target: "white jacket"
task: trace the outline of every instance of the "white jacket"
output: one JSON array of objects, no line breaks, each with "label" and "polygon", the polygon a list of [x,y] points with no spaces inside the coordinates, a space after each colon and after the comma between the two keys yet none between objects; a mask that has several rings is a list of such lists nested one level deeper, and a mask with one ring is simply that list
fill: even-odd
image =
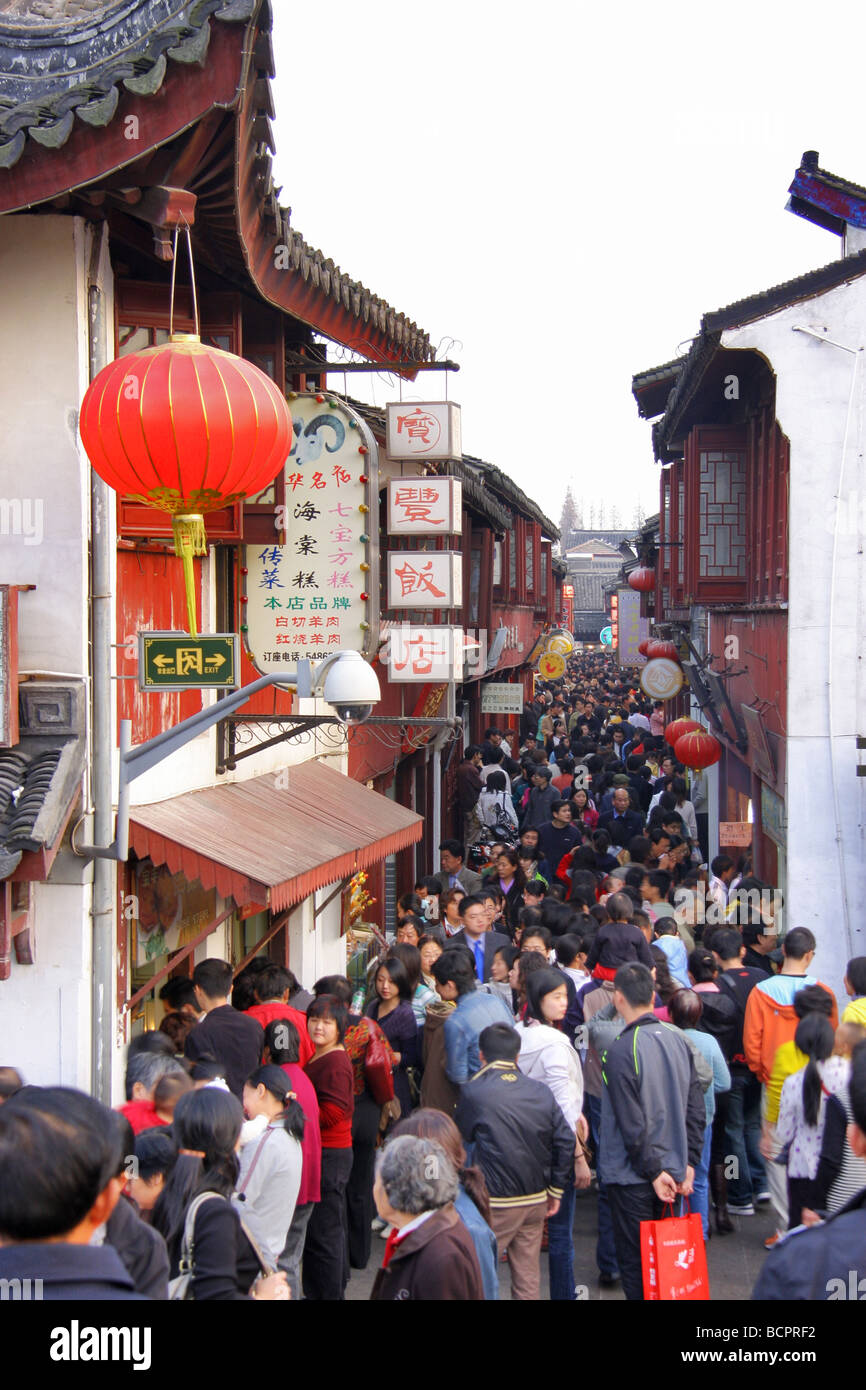
[{"label": "white jacket", "polygon": [[515,1026],[521,1040],[521,1049],[517,1060],[519,1069],[526,1075],[547,1085],[560,1106],[571,1129],[575,1131],[583,1106],[583,1075],[579,1056],[565,1035],[553,1027],[533,1021],[528,1023],[520,1022]]}]

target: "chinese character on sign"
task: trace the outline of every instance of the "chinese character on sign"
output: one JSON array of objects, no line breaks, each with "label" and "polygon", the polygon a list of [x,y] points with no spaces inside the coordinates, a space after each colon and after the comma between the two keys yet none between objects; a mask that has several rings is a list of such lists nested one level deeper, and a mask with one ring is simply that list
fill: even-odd
[{"label": "chinese character on sign", "polygon": [[425,564],[415,567],[407,560],[401,568],[396,568],[394,573],[401,585],[401,597],[406,597],[413,594],[424,593],[429,593],[434,597],[444,599],[446,596],[445,591],[435,587],[433,580],[433,560],[429,561]]},{"label": "chinese character on sign", "polygon": [[386,406],[386,443],[389,456],[395,459],[418,458],[441,460],[462,458],[460,422],[460,407],[453,402],[441,401],[429,401],[411,404],[392,402]]},{"label": "chinese character on sign", "polygon": [[295,519],[314,520],[320,516],[320,510],[311,501],[295,504],[293,515]]},{"label": "chinese character on sign", "polygon": [[414,522],[425,521],[434,526],[445,526],[445,514],[434,515],[434,509],[441,501],[438,489],[419,485],[415,486],[396,487],[394,495],[394,508],[402,512],[404,520]]},{"label": "chinese character on sign", "polygon": [[434,661],[438,662],[447,659],[446,645],[441,637],[430,637],[422,631],[418,631],[404,642],[400,661],[395,654],[392,664],[395,671],[405,670],[408,664],[413,675],[427,675],[431,673]]},{"label": "chinese character on sign", "polygon": [[307,573],[303,572],[299,572],[292,581],[293,586],[300,589],[307,588],[317,588],[319,587],[315,580],[315,573],[311,572]]},{"label": "chinese character on sign", "polygon": [[297,554],[302,555],[311,555],[318,554],[316,547],[316,538],[305,533],[303,536],[296,538],[294,542]]}]

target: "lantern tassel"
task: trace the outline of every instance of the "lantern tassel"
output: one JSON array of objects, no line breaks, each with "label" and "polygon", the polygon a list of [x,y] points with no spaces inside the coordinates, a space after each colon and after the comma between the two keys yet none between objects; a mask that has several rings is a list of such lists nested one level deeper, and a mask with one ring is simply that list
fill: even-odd
[{"label": "lantern tassel", "polygon": [[189,633],[193,637],[198,638],[193,557],[207,555],[207,540],[203,515],[198,514],[172,516],[175,552],[182,560],[188,612]]}]

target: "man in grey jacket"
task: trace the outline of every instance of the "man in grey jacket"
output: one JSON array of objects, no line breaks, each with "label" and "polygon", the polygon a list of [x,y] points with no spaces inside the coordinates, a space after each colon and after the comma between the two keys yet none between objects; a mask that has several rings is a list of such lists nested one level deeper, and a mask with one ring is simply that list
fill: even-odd
[{"label": "man in grey jacket", "polygon": [[693,1190],[694,1171],[702,1152],[706,1119],[703,1097],[689,1044],[679,1030],[658,1020],[653,1013],[654,984],[651,972],[639,962],[621,965],[614,979],[613,1003],[624,1022],[623,1030],[602,1054],[601,1149],[619,1267],[627,1300],[643,1299],[640,1235],[640,1222],[661,1217],[664,1205]]}]

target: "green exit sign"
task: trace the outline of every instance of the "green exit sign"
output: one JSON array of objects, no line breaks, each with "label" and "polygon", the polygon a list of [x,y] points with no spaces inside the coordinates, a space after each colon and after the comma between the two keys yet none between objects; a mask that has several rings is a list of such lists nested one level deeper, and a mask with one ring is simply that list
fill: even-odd
[{"label": "green exit sign", "polygon": [[239,639],[237,634],[205,634],[194,638],[185,633],[155,632],[139,632],[139,688],[143,691],[162,691],[198,688],[236,688],[239,683]]}]

